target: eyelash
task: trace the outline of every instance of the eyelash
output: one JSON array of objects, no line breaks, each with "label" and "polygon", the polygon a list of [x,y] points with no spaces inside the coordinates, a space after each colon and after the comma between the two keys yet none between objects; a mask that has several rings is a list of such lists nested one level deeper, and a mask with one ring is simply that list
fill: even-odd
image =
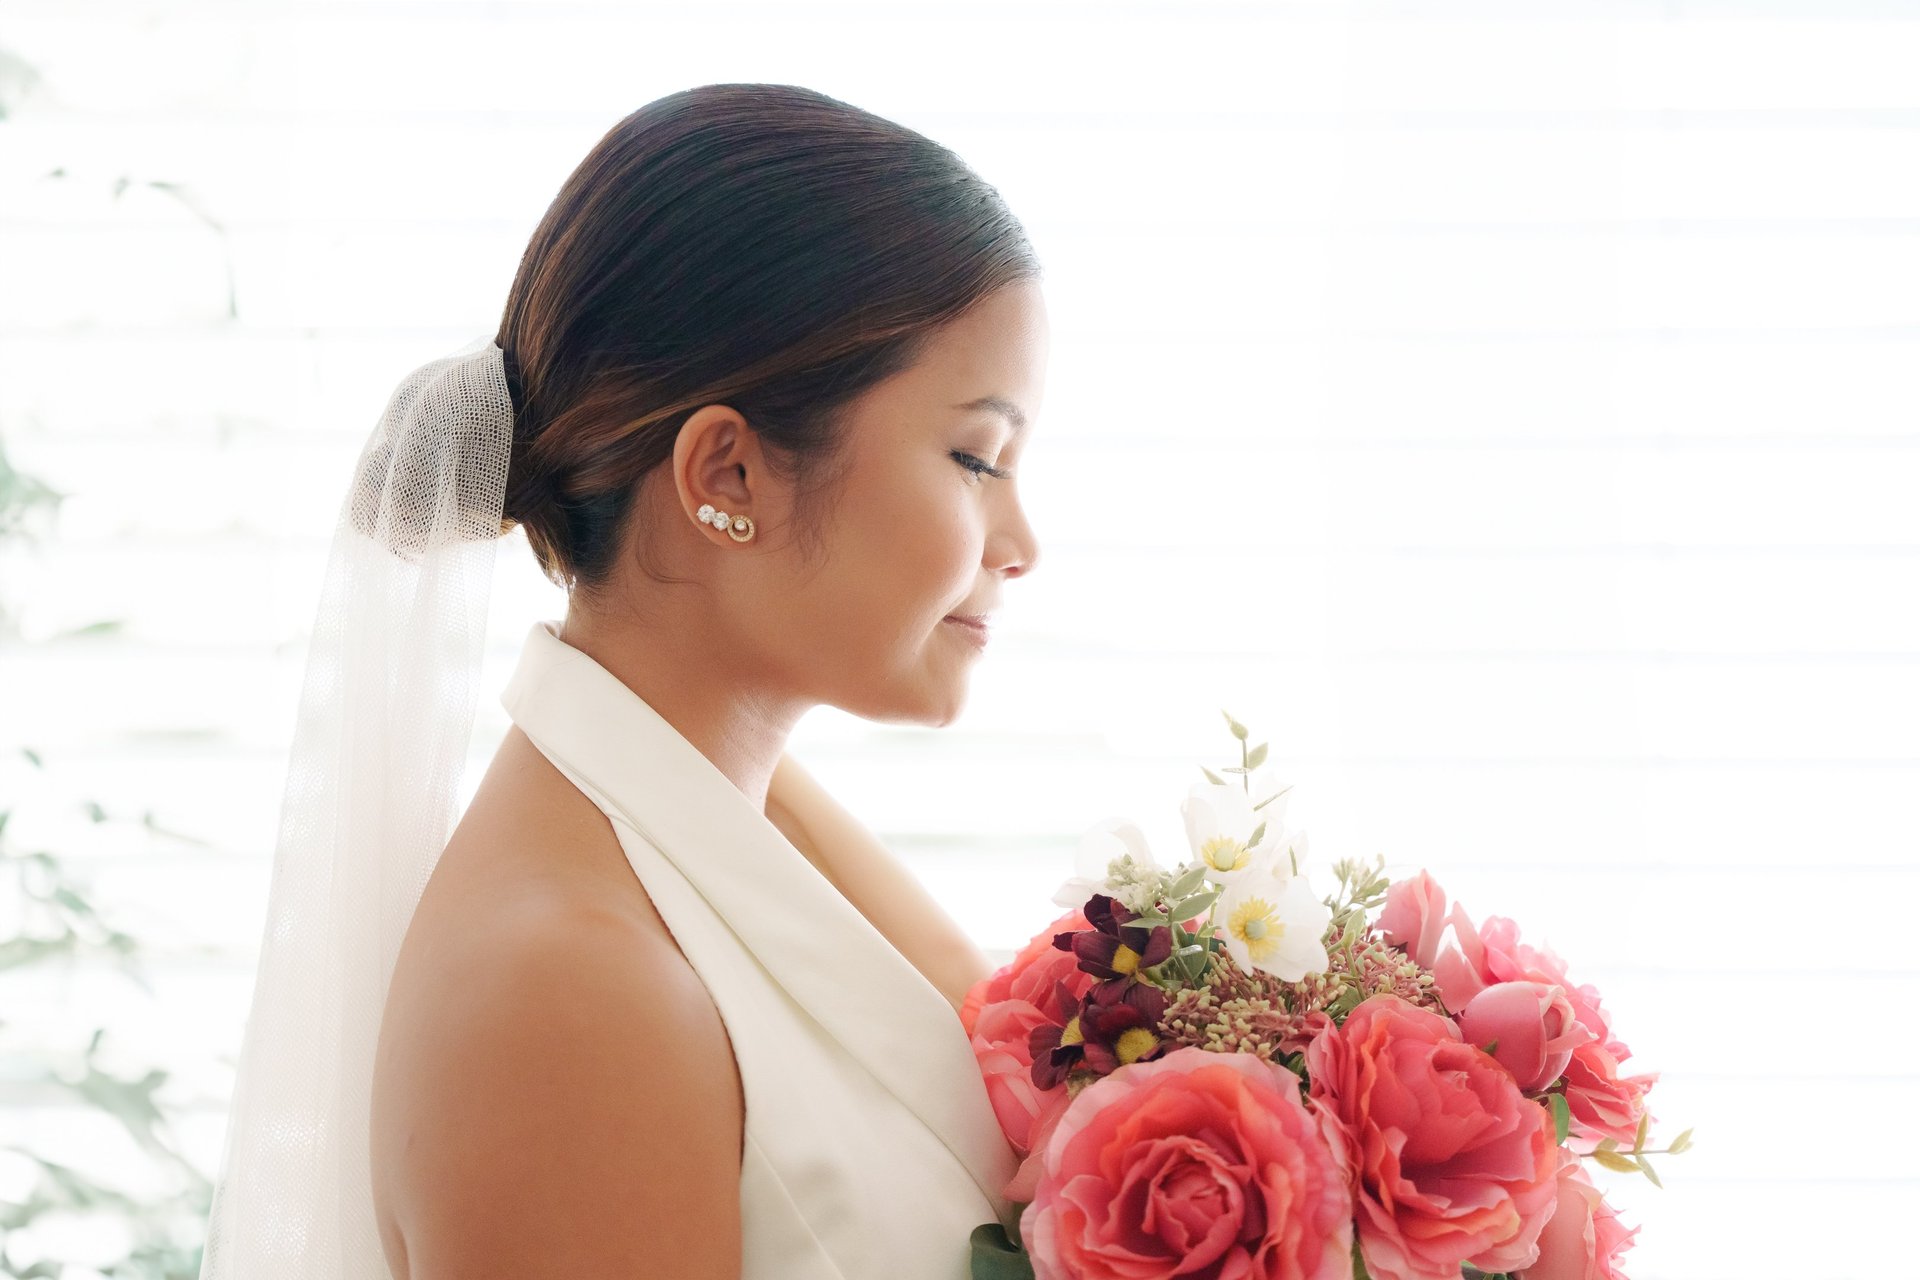
[{"label": "eyelash", "polygon": [[973,456],[955,450],[951,455],[965,468],[976,475],[985,474],[997,479],[1005,479],[1011,477],[1011,472],[996,468]]}]

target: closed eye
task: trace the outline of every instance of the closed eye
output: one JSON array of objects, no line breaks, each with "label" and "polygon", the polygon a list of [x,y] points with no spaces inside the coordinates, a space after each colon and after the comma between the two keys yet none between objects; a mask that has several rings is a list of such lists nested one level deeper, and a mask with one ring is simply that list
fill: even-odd
[{"label": "closed eye", "polygon": [[951,455],[965,468],[977,475],[984,474],[997,479],[1005,479],[1010,477],[1012,473],[995,467],[974,456],[955,450]]}]

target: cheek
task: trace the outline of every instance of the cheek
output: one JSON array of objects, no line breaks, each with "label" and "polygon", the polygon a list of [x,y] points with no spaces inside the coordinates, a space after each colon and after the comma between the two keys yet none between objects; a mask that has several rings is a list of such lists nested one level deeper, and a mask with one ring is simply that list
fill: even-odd
[{"label": "cheek", "polygon": [[[929,474],[894,475],[888,483],[862,484],[847,494],[836,518],[837,531],[828,553],[837,561],[826,575],[842,587],[841,605],[861,611],[872,620],[919,631],[916,622],[936,623],[949,610],[977,595],[982,539],[978,498],[961,479],[948,478],[937,467]],[[957,470],[959,465],[942,459],[944,465]]]}]

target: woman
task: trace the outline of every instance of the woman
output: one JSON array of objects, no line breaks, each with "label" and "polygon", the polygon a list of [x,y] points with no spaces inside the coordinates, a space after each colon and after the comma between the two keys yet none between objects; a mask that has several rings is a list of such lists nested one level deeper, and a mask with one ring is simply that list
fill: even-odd
[{"label": "woman", "polygon": [[[381,819],[367,840],[345,840],[355,821],[284,823],[266,943],[203,1275],[464,1278],[494,1276],[963,1277],[972,1227],[1010,1214],[999,1190],[1014,1170],[954,1010],[988,964],[926,892],[782,750],[794,723],[822,703],[874,720],[946,725],[958,715],[986,630],[957,619],[991,614],[1038,553],[1014,486],[1042,394],[1047,335],[1037,260],[999,195],[947,150],[912,131],[801,87],[706,85],[652,102],[613,128],[568,179],[524,254],[495,343],[421,369],[397,392],[345,520],[388,553],[366,574],[410,573],[404,592],[328,584],[340,611],[384,607],[391,622],[356,628],[325,676],[309,675],[302,719],[377,703],[382,736],[331,751],[343,778],[378,756],[389,771],[335,790]],[[490,513],[495,531],[523,527],[545,573],[569,592],[565,620],[534,622],[502,700],[514,724],[449,839],[396,782],[448,750],[406,699],[440,699],[450,654],[473,656],[474,587],[421,529]],[[302,881],[291,838],[325,825],[332,878]],[[302,964],[286,958],[323,909],[338,913]]]}]

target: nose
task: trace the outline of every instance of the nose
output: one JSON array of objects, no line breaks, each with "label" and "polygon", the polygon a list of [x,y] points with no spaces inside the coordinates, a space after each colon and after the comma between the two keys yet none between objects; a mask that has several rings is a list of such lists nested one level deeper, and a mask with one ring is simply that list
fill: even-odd
[{"label": "nose", "polygon": [[1010,578],[1022,576],[1031,572],[1039,557],[1039,548],[1036,536],[1017,499],[1008,506],[1011,515],[995,529],[995,536],[988,540],[988,565]]}]

